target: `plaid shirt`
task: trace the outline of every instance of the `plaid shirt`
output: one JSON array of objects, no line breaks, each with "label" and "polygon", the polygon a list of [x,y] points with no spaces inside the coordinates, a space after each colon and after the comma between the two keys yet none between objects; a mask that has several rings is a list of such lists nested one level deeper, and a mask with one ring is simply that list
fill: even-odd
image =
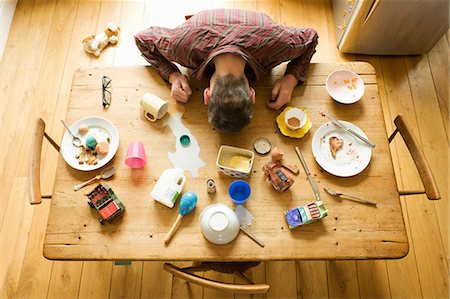
[{"label": "plaid shirt", "polygon": [[212,59],[220,54],[229,53],[237,54],[246,60],[246,74],[250,79],[257,80],[260,76],[268,73],[275,66],[285,61],[290,61],[286,70],[286,74],[293,74],[300,82],[305,82],[311,58],[315,51],[318,36],[316,31],[310,27],[301,29],[286,27],[277,24],[265,14],[257,12],[232,9],[216,9],[198,13],[176,28],[170,29],[153,26],[136,34],[135,39],[137,46],[151,66],[167,81],[170,73],[179,71],[177,67],[173,62],[194,70],[193,75],[200,80],[206,75],[211,75],[213,71]]}]

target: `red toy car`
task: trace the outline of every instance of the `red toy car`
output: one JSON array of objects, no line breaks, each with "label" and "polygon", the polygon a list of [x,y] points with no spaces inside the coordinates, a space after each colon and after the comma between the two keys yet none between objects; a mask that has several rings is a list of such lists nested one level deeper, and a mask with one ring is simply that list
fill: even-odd
[{"label": "red toy car", "polygon": [[125,207],[112,190],[108,185],[102,185],[100,184],[87,194],[88,199],[89,199],[88,203],[93,209],[94,207],[102,218],[98,220],[102,225],[106,222],[112,223],[116,219],[121,217],[125,211]]}]

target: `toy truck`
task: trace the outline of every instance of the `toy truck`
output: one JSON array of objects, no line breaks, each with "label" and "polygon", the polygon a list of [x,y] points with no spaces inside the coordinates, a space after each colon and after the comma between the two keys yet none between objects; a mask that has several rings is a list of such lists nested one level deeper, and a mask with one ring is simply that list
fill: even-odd
[{"label": "toy truck", "polygon": [[90,207],[96,209],[101,218],[100,217],[99,221],[102,225],[106,222],[111,223],[115,220],[121,217],[125,211],[125,207],[115,194],[111,188],[107,185],[98,184],[92,191],[87,194],[88,199],[89,199],[88,203]]},{"label": "toy truck", "polygon": [[327,210],[324,205],[322,201],[314,201],[302,206],[292,209],[285,211],[285,215],[286,221],[290,229],[296,228],[296,227],[310,223],[321,219],[327,215]]}]

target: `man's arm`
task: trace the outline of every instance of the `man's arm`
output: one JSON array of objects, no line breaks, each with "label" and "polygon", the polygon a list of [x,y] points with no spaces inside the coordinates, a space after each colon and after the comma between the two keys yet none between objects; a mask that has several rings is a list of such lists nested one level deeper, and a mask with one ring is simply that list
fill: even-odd
[{"label": "man's arm", "polygon": [[277,80],[274,85],[272,89],[270,101],[266,104],[271,108],[276,110],[289,103],[293,92],[298,83],[298,81],[295,76],[291,74],[287,74],[282,78]]},{"label": "man's arm", "polygon": [[289,103],[293,92],[296,86],[303,83],[306,79],[312,55],[316,52],[315,49],[317,45],[318,36],[316,31],[312,28],[304,29],[288,28],[294,41],[295,50],[298,54],[298,56],[289,62],[284,77],[276,81],[272,90],[270,102],[268,102],[268,106],[273,109],[279,109],[284,105]]},{"label": "man's arm", "polygon": [[156,38],[155,33],[157,33],[159,29],[158,27],[150,27],[150,28],[140,32],[135,35],[135,41],[138,48],[141,52],[143,56],[150,64],[161,76],[164,80],[169,81],[169,75],[175,72],[180,72],[176,65],[171,62],[164,57],[159,51],[155,42]]},{"label": "man's arm", "polygon": [[188,101],[190,96],[192,93],[187,76],[183,75],[175,65],[167,59],[159,52],[154,40],[156,40],[155,33],[158,33],[158,27],[152,27],[137,34],[135,37],[136,44],[144,57],[150,64],[160,75],[160,76],[171,84],[171,96],[176,100],[184,103]]},{"label": "man's arm", "polygon": [[290,74],[294,75],[297,79],[299,84],[303,83],[306,79],[310,64],[311,59],[313,55],[316,51],[315,49],[317,45],[318,41],[318,36],[317,31],[311,28],[303,29],[289,28],[289,32],[290,31],[294,40],[296,51],[299,53],[297,58],[290,61],[288,65],[286,70],[285,75]]},{"label": "man's arm", "polygon": [[187,76],[179,72],[174,72],[169,75],[169,81],[172,85],[171,90],[171,96],[176,100],[185,103],[189,100],[190,96],[192,93]]}]

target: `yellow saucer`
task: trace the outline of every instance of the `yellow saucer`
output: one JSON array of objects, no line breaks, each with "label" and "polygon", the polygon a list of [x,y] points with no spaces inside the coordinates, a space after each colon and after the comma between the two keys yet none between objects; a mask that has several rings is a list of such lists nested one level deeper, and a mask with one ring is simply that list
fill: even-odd
[{"label": "yellow saucer", "polygon": [[306,122],[304,126],[296,130],[293,130],[289,129],[285,123],[284,117],[287,111],[293,108],[295,108],[291,106],[287,106],[278,116],[276,119],[276,121],[280,130],[282,134],[288,137],[297,138],[302,138],[310,129],[312,125],[312,124],[307,113],[305,108],[301,108],[301,109],[306,115]]}]

